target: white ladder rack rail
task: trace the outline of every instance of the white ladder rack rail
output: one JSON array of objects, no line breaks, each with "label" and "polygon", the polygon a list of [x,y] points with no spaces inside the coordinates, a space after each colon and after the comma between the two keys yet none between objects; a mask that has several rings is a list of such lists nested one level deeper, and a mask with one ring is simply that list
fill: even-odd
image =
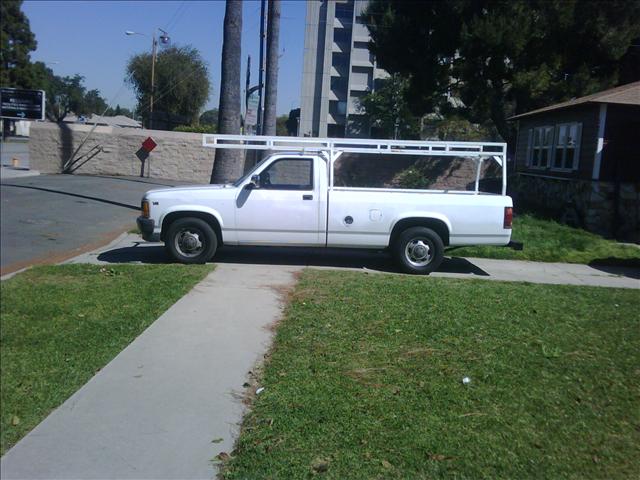
[{"label": "white ladder rack rail", "polygon": [[461,142],[439,141],[360,139],[271,136],[262,136],[203,134],[203,147],[214,148],[253,150],[262,150],[298,153],[305,154],[314,153],[327,155],[331,165],[330,186],[333,187],[333,164],[342,152],[379,154],[411,155],[468,158],[474,160],[476,164],[475,194],[479,192],[479,182],[482,164],[487,159],[491,159],[497,162],[502,168],[502,195],[506,195],[506,180],[507,176],[506,161],[507,143],[487,142]]}]

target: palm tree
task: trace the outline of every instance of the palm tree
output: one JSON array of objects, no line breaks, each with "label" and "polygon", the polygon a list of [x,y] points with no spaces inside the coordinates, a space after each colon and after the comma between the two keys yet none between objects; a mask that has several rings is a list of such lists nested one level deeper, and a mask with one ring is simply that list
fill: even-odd
[{"label": "palm tree", "polygon": [[267,42],[267,57],[266,72],[265,101],[263,131],[263,135],[276,135],[276,113],[277,91],[278,67],[278,49],[279,37],[280,15],[280,0],[270,0],[268,9]]},{"label": "palm tree", "polygon": [[[221,82],[218,127],[221,134],[240,134],[241,100],[240,89],[241,53],[242,10],[242,0],[226,0],[223,35],[223,43],[221,67]],[[227,183],[236,179],[242,175],[244,167],[244,154],[243,150],[225,149],[217,149],[215,153],[215,159],[211,175],[210,183]]]}]

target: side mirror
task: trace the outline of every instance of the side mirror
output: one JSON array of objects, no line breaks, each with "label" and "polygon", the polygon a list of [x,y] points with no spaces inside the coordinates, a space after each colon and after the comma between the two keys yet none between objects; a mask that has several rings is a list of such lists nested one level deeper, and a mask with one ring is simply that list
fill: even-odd
[{"label": "side mirror", "polygon": [[260,188],[260,176],[258,175],[252,175],[251,178],[250,183],[249,181],[248,186],[250,186],[250,188],[254,188],[256,189]]}]

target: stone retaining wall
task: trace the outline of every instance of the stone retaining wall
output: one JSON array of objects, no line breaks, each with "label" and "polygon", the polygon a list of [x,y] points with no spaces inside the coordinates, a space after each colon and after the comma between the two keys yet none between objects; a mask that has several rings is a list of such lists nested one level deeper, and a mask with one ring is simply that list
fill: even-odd
[{"label": "stone retaining wall", "polygon": [[616,222],[616,186],[614,182],[557,179],[518,174],[509,181],[509,190],[514,199],[515,208],[537,211],[570,225],[577,226],[607,237],[634,242],[640,242],[640,183],[621,183],[617,197],[617,226]]},{"label": "stone retaining wall", "polygon": [[[81,156],[95,148],[99,148],[97,155],[74,171],[74,173],[105,175],[141,175],[141,161],[136,155],[146,137],[151,137],[158,145],[150,154],[146,161],[145,174],[156,178],[163,178],[196,183],[209,183],[215,153],[215,149],[202,147],[202,134],[152,130],[130,129],[98,126],[93,132],[76,157]],[[82,141],[91,130],[92,125],[42,123],[32,122],[29,145],[30,165],[32,169],[38,170],[42,173],[61,173],[64,162],[73,154]]]}]

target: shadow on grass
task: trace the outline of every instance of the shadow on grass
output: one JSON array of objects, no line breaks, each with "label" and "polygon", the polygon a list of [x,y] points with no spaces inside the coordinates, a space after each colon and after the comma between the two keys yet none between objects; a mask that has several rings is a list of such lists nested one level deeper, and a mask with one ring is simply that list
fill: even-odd
[{"label": "shadow on grass", "polygon": [[[334,249],[295,247],[239,247],[225,246],[218,250],[213,260],[216,263],[307,266],[366,269],[390,273],[399,273],[392,258],[387,252],[352,249]],[[161,244],[140,244],[130,247],[120,248],[101,253],[97,257],[99,261],[110,263],[129,263],[136,262],[153,264],[160,263],[168,263],[172,261]],[[445,258],[438,271],[444,273],[458,273],[483,276],[490,275],[464,258]]]}]

